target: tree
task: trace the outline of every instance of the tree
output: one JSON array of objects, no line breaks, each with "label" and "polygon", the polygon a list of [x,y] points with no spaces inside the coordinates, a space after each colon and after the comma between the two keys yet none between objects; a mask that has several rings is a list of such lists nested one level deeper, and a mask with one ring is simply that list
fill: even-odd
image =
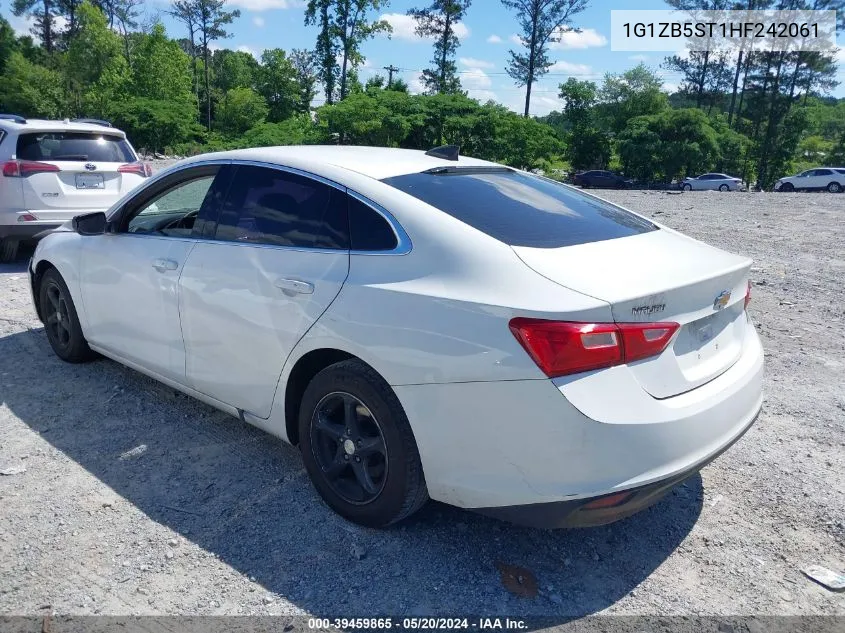
[{"label": "tree", "polygon": [[332,26],[332,15],[331,11],[335,0],[309,0],[305,14],[305,25],[307,26],[319,23],[319,31],[315,51],[318,67],[318,76],[324,87],[326,103],[330,105],[334,102],[336,83],[338,72],[337,55],[338,49]]},{"label": "tree", "polygon": [[621,74],[607,73],[597,95],[599,102],[599,116],[604,124],[615,133],[621,132],[629,120],[635,117],[659,113],[667,107],[668,101],[666,94],[661,91],[662,80],[648,67],[641,63]]},{"label": "tree", "polygon": [[236,18],[240,17],[240,10],[226,11],[227,0],[179,0],[172,5],[172,13],[187,24],[190,19],[199,41],[203,62],[206,115],[206,125],[208,130],[212,130],[212,109],[210,83],[210,46],[213,42],[230,37],[230,33],[226,30],[226,26],[232,23]]},{"label": "tree", "polygon": [[65,115],[67,106],[63,88],[64,80],[59,72],[34,63],[26,58],[19,52],[13,51],[6,61],[4,70],[0,78],[0,111],[16,113],[25,116],[58,119]]},{"label": "tree", "polygon": [[422,74],[422,81],[429,93],[453,93],[460,92],[461,86],[457,73],[457,68],[454,58],[460,42],[455,33],[455,25],[460,21],[471,4],[471,0],[434,0],[428,8],[408,10],[408,14],[416,20],[415,33],[421,37],[434,39],[434,57],[431,62],[434,68],[425,69]]},{"label": "tree", "polygon": [[65,71],[73,100],[74,114],[101,117],[107,117],[110,106],[129,88],[130,77],[128,66],[121,52],[121,39],[109,28],[105,15],[98,9],[86,1],[78,9],[78,32],[68,48]]},{"label": "tree", "polygon": [[143,0],[112,0],[113,23],[123,38],[124,42],[124,53],[128,63],[131,63],[130,54],[130,42],[132,30],[138,28],[138,22],[139,12],[138,7],[142,5]]},{"label": "tree", "polygon": [[269,113],[269,109],[263,97],[251,88],[241,87],[232,89],[226,92],[217,109],[217,121],[221,131],[233,135],[242,134],[255,125],[265,121]]},{"label": "tree", "polygon": [[241,87],[257,88],[260,81],[261,68],[258,62],[250,53],[242,51],[235,51],[228,49],[221,49],[213,52],[211,59],[211,65],[213,81],[212,90],[216,89],[224,93],[232,88]]},{"label": "tree", "polygon": [[594,110],[597,98],[597,86],[592,82],[569,78],[566,83],[560,85],[560,98],[565,100],[564,119],[567,127],[565,155],[573,168],[578,169],[597,167],[601,168],[606,166],[610,156],[610,143],[607,134],[596,127]]},{"label": "tree", "polygon": [[547,48],[549,44],[559,40],[562,34],[573,30],[571,19],[587,7],[589,0],[501,0],[505,6],[516,11],[521,31],[519,38],[522,45],[526,50],[522,54],[509,50],[510,59],[506,70],[517,86],[526,86],[524,117],[529,116],[532,85],[547,72],[552,63],[547,56]]},{"label": "tree", "polygon": [[6,64],[12,53],[18,50],[18,42],[13,29],[7,20],[0,16],[0,74],[5,68]]},{"label": "tree", "polygon": [[199,100],[198,65],[197,67],[198,51],[196,43],[197,31],[197,26],[196,17],[194,9],[193,0],[175,0],[171,6],[170,15],[184,24],[188,31],[189,36],[187,42],[186,51],[191,58],[193,90],[198,103]]},{"label": "tree", "polygon": [[164,26],[157,22],[149,35],[140,35],[134,54],[135,62],[132,67],[132,94],[143,98],[170,102],[185,108],[190,108],[195,103],[191,88],[190,58],[180,47],[177,42],[168,38]]},{"label": "tree", "polygon": [[347,97],[347,80],[350,67],[357,68],[365,59],[360,50],[361,44],[381,32],[392,33],[391,25],[384,20],[368,21],[368,15],[371,10],[378,10],[387,4],[389,0],[334,0],[335,10],[332,31],[339,41],[339,48],[341,57],[340,72],[340,100]]},{"label": "tree", "polygon": [[167,147],[188,142],[198,137],[203,130],[196,121],[193,109],[185,107],[183,103],[157,99],[148,99],[144,97],[133,97],[113,105],[111,112],[112,122],[125,131],[136,147],[145,149],[151,152],[164,151]]},{"label": "tree", "polygon": [[297,71],[293,64],[282,49],[267,49],[262,54],[260,71],[259,92],[266,101],[269,107],[267,119],[271,122],[280,122],[290,117],[297,111],[301,111],[301,102],[300,86],[297,80]]},{"label": "tree", "polygon": [[298,102],[296,106],[297,112],[304,113],[310,112],[312,102],[316,94],[316,85],[318,78],[318,58],[315,52],[302,49],[293,49],[290,53],[289,58],[296,74],[296,80],[298,92]]},{"label": "tree", "polygon": [[56,36],[55,29],[56,6],[54,0],[12,0],[12,11],[17,16],[26,15],[34,19],[34,23],[31,32],[40,38],[42,44],[48,53],[52,53],[54,49]]}]

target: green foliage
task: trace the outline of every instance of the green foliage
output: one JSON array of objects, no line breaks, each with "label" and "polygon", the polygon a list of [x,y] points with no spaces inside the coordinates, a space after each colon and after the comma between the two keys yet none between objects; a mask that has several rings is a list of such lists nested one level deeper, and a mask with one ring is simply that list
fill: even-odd
[{"label": "green foliage", "polygon": [[169,101],[184,107],[191,108],[194,100],[192,92],[189,56],[183,51],[176,41],[168,39],[164,27],[157,22],[149,35],[141,34],[134,51],[131,76],[132,94],[151,100]]},{"label": "green foliage", "polygon": [[309,95],[303,93],[297,70],[284,51],[278,48],[265,50],[262,55],[259,71],[259,91],[269,106],[269,120],[273,122],[280,122],[290,117],[296,112],[302,112],[307,111],[307,107],[301,100]]},{"label": "green foliage", "polygon": [[641,63],[635,67],[621,74],[607,73],[597,96],[600,103],[598,116],[602,124],[615,133],[621,132],[630,120],[636,117],[660,113],[668,107],[667,95],[661,91],[662,81],[651,69]]},{"label": "green foliage", "polygon": [[560,88],[560,97],[566,101],[563,117],[566,127],[565,137],[567,142],[565,155],[573,169],[601,168],[606,166],[610,157],[610,141],[608,135],[596,126],[595,107],[597,96],[597,86],[592,82],[569,78]]},{"label": "green foliage", "polygon": [[658,114],[637,117],[631,120],[618,139],[618,149],[623,166],[627,174],[643,180],[652,180],[660,178],[666,181],[699,171],[708,171],[714,167],[719,157],[718,135],[709,122],[704,112],[697,109],[680,109],[676,110],[666,110]]},{"label": "green foliage", "polygon": [[214,50],[211,60],[211,68],[213,75],[214,87],[223,93],[234,88],[255,88],[260,82],[261,68],[255,58],[249,53],[242,51],[235,51],[227,49]]},{"label": "green foliage", "polygon": [[220,131],[230,135],[237,135],[242,134],[254,126],[265,121],[269,113],[269,109],[264,98],[253,89],[240,87],[227,91],[217,108],[217,116],[216,120]]},{"label": "green foliage", "polygon": [[124,95],[130,84],[130,73],[126,60],[122,54],[122,44],[120,38],[109,27],[104,14],[88,2],[84,2],[77,9],[77,34],[70,44],[66,55],[65,72],[71,97],[71,106],[75,114],[84,114],[97,117],[106,117],[112,103]]},{"label": "green foliage", "polygon": [[5,70],[0,80],[0,111],[20,114],[28,117],[60,118],[66,110],[66,103],[62,75],[58,72],[31,62],[18,52],[13,52],[7,60]]},{"label": "green foliage", "polygon": [[18,49],[18,45],[15,33],[9,22],[0,16],[0,73],[2,73],[11,54]]},{"label": "green foliage", "polygon": [[164,151],[167,147],[201,138],[203,130],[196,121],[195,110],[183,102],[141,97],[135,97],[114,105],[111,114],[113,123],[125,131],[136,147],[153,152]]}]

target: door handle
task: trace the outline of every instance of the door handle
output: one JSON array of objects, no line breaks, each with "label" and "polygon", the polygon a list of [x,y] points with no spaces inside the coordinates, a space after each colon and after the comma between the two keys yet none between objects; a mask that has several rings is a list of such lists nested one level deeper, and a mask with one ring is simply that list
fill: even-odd
[{"label": "door handle", "polygon": [[152,267],[161,272],[176,270],[178,267],[178,262],[170,259],[160,258],[153,260]]},{"label": "door handle", "polygon": [[314,285],[308,282],[289,278],[280,278],[275,281],[275,286],[283,291],[301,294],[312,294],[314,291]]}]

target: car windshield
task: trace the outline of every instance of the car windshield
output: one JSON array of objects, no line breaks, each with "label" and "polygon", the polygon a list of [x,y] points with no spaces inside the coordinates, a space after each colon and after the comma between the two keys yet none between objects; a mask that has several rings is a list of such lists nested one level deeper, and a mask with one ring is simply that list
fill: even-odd
[{"label": "car windshield", "polygon": [[387,178],[383,182],[417,198],[506,244],[540,248],[555,248],[619,238],[657,230],[656,226],[647,220],[604,201],[552,180],[505,169],[444,168],[430,171]]},{"label": "car windshield", "polygon": [[128,142],[122,137],[97,133],[79,132],[44,132],[21,134],[18,139],[17,150],[17,158],[22,160],[41,161],[85,161],[127,163],[135,162],[136,158]]}]

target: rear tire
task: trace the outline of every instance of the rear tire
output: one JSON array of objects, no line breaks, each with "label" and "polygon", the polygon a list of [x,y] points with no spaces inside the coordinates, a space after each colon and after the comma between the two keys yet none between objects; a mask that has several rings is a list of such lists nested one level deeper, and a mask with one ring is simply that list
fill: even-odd
[{"label": "rear tire", "polygon": [[62,277],[55,268],[50,268],[43,275],[39,290],[39,301],[40,309],[44,322],[48,340],[53,350],[59,358],[70,363],[79,363],[91,360],[97,356],[89,347],[83,334],[76,310],[70,293]]},{"label": "rear tire", "polygon": [[17,258],[19,244],[18,240],[11,238],[7,238],[0,241],[0,262],[5,263],[9,263],[14,262]]},{"label": "rear tire", "polygon": [[842,190],[842,186],[837,182],[831,182],[827,187],[827,191],[831,193],[840,193]]},{"label": "rear tire", "polygon": [[316,375],[305,390],[300,407],[299,426],[300,449],[306,469],[318,493],[333,510],[348,520],[369,527],[384,527],[402,520],[417,511],[429,499],[420,458],[412,430],[401,404],[392,389],[376,371],[357,358],[331,365]]}]

